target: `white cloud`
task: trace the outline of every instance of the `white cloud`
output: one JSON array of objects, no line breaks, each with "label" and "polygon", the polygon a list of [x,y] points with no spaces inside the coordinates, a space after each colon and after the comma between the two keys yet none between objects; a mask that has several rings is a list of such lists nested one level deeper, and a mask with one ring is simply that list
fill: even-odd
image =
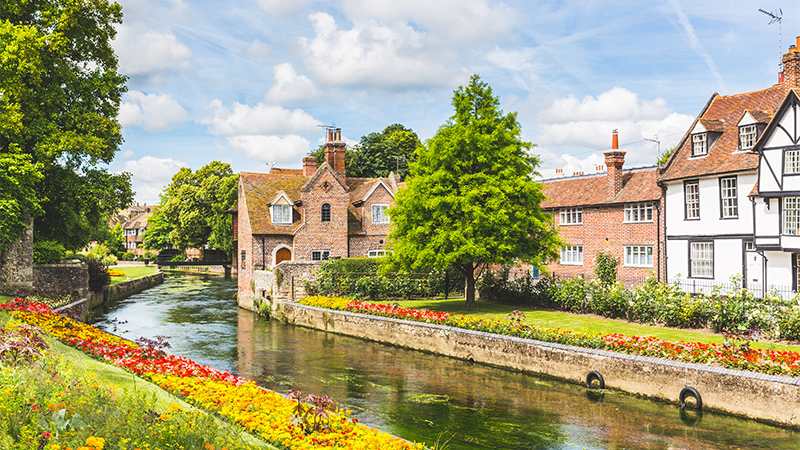
[{"label": "white cloud", "polygon": [[587,96],[580,100],[572,95],[554,100],[552,105],[540,112],[538,119],[543,122],[550,123],[556,123],[570,121],[589,121],[601,119],[608,121],[612,121],[652,119],[663,117],[670,112],[665,100],[661,98],[657,98],[651,101],[644,101],[639,99],[638,95],[624,88],[615,87],[595,97]]},{"label": "white cloud", "polygon": [[119,120],[123,127],[139,127],[152,132],[169,130],[172,126],[183,123],[188,117],[187,111],[173,98],[167,94],[146,94],[139,91],[130,91],[123,96],[123,100],[120,106]]},{"label": "white cloud", "polygon": [[300,43],[305,53],[305,63],[319,82],[339,86],[368,86],[391,89],[438,86],[450,86],[463,75],[462,70],[444,62],[454,57],[444,55],[449,51],[446,46],[427,40],[424,32],[416,30],[409,24],[383,25],[372,19],[356,21],[352,29],[339,30],[333,17],[325,13],[315,13],[310,16],[315,32],[314,39],[301,38]]},{"label": "white cloud", "polygon": [[264,11],[279,17],[289,17],[294,16],[302,12],[305,8],[309,0],[293,0],[289,1],[285,0],[257,0],[259,7]]},{"label": "white cloud", "polygon": [[270,106],[259,103],[252,107],[236,102],[231,110],[223,106],[221,100],[215,100],[208,106],[215,110],[213,117],[208,118],[201,122],[209,127],[211,134],[229,136],[252,135],[274,135],[283,136],[295,134],[318,132],[318,127],[321,123],[305,112],[300,109],[289,110],[279,106]]},{"label": "white cloud", "polygon": [[169,158],[158,158],[150,156],[145,156],[137,160],[126,161],[123,166],[123,171],[132,173],[132,187],[136,194],[137,201],[144,202],[150,204],[155,204],[159,202],[159,196],[164,186],[170,183],[172,177],[180,168],[188,166],[186,163]]},{"label": "white cloud", "polygon": [[[309,141],[302,137],[295,135],[290,135],[282,137],[275,136],[255,135],[242,135],[227,138],[227,142],[232,146],[242,151],[248,157],[256,159],[265,163],[270,162],[277,162],[279,167],[289,165],[296,165],[310,150],[310,145]],[[264,169],[251,168],[252,171],[263,171]]]},{"label": "white cloud", "polygon": [[244,51],[245,55],[252,58],[263,58],[269,55],[272,51],[272,47],[268,44],[258,39],[254,39],[248,46]]},{"label": "white cloud", "polygon": [[183,44],[171,33],[161,32],[150,29],[141,24],[128,25],[122,24],[117,28],[118,33],[112,44],[119,58],[120,72],[127,75],[151,75],[170,70],[191,68],[189,61],[192,56],[191,50]]},{"label": "white cloud", "polygon": [[275,85],[267,92],[266,98],[272,102],[280,104],[306,101],[316,99],[319,95],[319,91],[311,80],[307,77],[296,73],[292,65],[288,63],[275,65],[274,70]]}]

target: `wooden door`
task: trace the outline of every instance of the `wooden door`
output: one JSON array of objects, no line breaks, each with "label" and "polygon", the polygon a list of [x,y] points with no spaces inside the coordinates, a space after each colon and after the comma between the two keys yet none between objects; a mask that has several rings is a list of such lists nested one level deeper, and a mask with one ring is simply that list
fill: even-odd
[{"label": "wooden door", "polygon": [[287,248],[280,248],[276,253],[276,259],[275,263],[276,265],[282,262],[283,261],[289,260],[289,262],[292,258],[291,251]]}]

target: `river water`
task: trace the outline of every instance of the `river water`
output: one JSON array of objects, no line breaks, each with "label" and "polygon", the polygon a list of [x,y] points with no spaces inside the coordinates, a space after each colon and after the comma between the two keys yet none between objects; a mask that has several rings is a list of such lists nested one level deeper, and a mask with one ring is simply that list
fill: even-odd
[{"label": "river water", "polygon": [[99,318],[98,327],[130,339],[160,335],[170,336],[171,352],[255,381],[261,386],[284,393],[298,387],[305,393],[326,394],[348,407],[361,422],[409,440],[429,443],[450,438],[449,449],[800,449],[800,433],[718,414],[681,412],[676,405],[640,399],[630,395],[608,391],[602,395],[583,387],[555,380],[477,365],[453,359],[311,330],[266,320],[236,306],[236,281],[213,275],[167,275],[165,283],[114,304]]}]

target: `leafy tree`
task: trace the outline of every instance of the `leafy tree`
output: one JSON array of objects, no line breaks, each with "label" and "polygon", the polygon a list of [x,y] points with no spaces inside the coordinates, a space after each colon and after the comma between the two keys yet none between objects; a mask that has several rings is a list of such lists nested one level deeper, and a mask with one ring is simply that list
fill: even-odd
[{"label": "leafy tree", "polygon": [[672,147],[672,148],[667,149],[660,153],[656,161],[656,165],[661,166],[663,166],[669,159],[674,151],[675,151],[676,147]]},{"label": "leafy tree", "polygon": [[161,209],[155,209],[152,214],[148,219],[148,225],[143,237],[145,249],[160,250],[172,247],[172,244],[169,236],[173,229],[173,228],[165,219]]},{"label": "leafy tree", "polygon": [[520,127],[515,113],[503,114],[489,86],[474,74],[468,86],[456,89],[452,102],[456,112],[419,153],[417,161],[411,163],[408,187],[398,192],[395,206],[389,211],[394,228],[389,236],[393,263],[408,269],[431,267],[438,269],[457,268],[466,279],[466,307],[475,307],[475,275],[488,265],[522,261],[536,264],[556,256],[559,242],[551,217],[541,209],[540,204],[544,199],[541,185],[533,180],[539,159],[528,152],[532,144],[520,140]]},{"label": "leafy tree", "polygon": [[[404,178],[408,172],[409,163],[415,160],[417,150],[423,146],[416,133],[401,124],[388,125],[382,132],[374,132],[361,137],[360,143],[354,148],[345,150],[346,168],[346,174],[350,177],[385,177],[394,172]],[[319,165],[324,162],[324,146],[319,146],[311,155],[316,157]]]},{"label": "leafy tree", "polygon": [[230,165],[215,161],[194,172],[188,168],[183,168],[176,174],[161,196],[162,220],[171,228],[168,235],[171,245],[179,249],[200,248],[206,245],[230,254],[232,250],[233,242],[231,219],[226,211],[237,202],[238,175],[233,173]]},{"label": "leafy tree", "polygon": [[125,240],[124,231],[121,224],[117,223],[113,228],[108,229],[109,231],[108,237],[104,240],[104,244],[109,248],[112,253],[116,253],[125,252]]},{"label": "leafy tree", "polygon": [[[110,44],[116,32],[114,26],[122,21],[121,6],[107,0],[0,0],[0,147],[0,154],[26,155],[44,176],[35,183],[36,203],[30,204],[30,197],[17,197],[17,203],[27,203],[29,213],[46,213],[35,224],[36,240],[54,240],[70,248],[82,247],[90,239],[86,229],[102,225],[103,220],[95,220],[113,204],[122,206],[131,201],[129,176],[112,174],[97,168],[97,164],[110,162],[122,141],[117,115],[122,94],[125,90],[125,77],[117,73],[117,59]],[[5,215],[7,229],[19,229],[24,215]],[[108,193],[101,196],[96,184],[113,180]],[[8,172],[5,177],[22,178],[21,185],[26,185],[24,172]],[[117,190],[118,185],[128,183],[127,189]]]},{"label": "leafy tree", "polygon": [[0,215],[3,219],[0,225],[0,253],[4,249],[6,244],[17,240],[27,227],[25,220],[25,214],[35,214],[40,212],[35,187],[42,177],[40,170],[42,165],[32,164],[30,155],[0,153]]}]

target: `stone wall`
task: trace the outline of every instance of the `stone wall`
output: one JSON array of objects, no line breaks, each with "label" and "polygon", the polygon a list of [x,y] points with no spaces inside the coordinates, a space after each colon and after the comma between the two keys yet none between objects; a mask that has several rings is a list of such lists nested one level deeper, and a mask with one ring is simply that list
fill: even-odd
[{"label": "stone wall", "polygon": [[30,292],[34,290],[33,257],[33,222],[31,218],[27,218],[28,227],[21,237],[19,241],[10,243],[4,248],[0,247],[0,292],[14,293],[16,290]]},{"label": "stone wall", "polygon": [[144,277],[131,280],[117,284],[108,286],[101,292],[90,292],[89,298],[90,302],[90,308],[95,308],[112,301],[122,299],[156,285],[164,282],[164,272],[158,272],[158,273]]},{"label": "stone wall", "polygon": [[[238,296],[238,305],[242,308],[250,310],[257,310],[264,313],[273,312],[281,308],[281,305],[289,301],[297,301],[308,296],[305,290],[306,280],[311,281],[316,279],[318,269],[322,262],[302,261],[283,261],[272,270],[253,270],[252,287],[253,296]],[[279,270],[281,274],[277,275]]]},{"label": "stone wall", "polygon": [[89,294],[89,289],[88,284],[89,280],[88,265],[79,261],[57,264],[38,264],[33,266],[34,289],[39,294],[46,296],[52,296],[71,295],[76,298],[86,298]]},{"label": "stone wall", "polygon": [[607,388],[667,401],[676,405],[681,390],[688,385],[700,391],[704,407],[738,416],[794,427],[800,426],[800,379],[760,374],[728,369],[556,344],[455,328],[446,326],[316,308],[287,302],[282,309],[288,322],[297,325],[433,353],[495,366],[553,377],[576,383],[583,383],[591,370],[601,372]]}]

